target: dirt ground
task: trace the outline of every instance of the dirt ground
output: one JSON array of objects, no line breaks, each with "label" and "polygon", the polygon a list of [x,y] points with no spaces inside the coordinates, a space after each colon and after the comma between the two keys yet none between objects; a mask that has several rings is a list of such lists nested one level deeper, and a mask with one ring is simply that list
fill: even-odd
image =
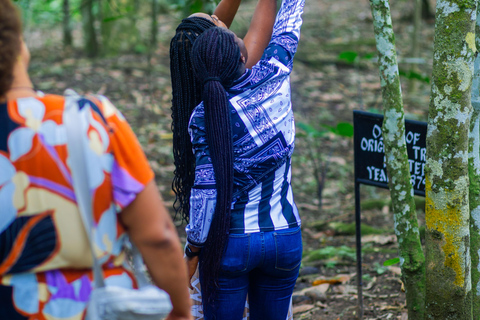
[{"label": "dirt ground", "polygon": [[[303,233],[305,257],[295,291],[294,302],[295,319],[349,320],[358,317],[357,281],[355,260],[354,209],[353,140],[333,134],[325,134],[312,139],[299,127],[293,164],[293,185],[295,198],[303,220]],[[174,198],[170,190],[173,168],[171,152],[170,111],[171,91],[168,54],[169,42],[180,15],[168,13],[160,16],[160,42],[150,60],[147,54],[122,53],[92,60],[86,59],[80,49],[81,38],[76,34],[75,49],[64,51],[61,46],[60,30],[27,29],[26,38],[32,52],[31,74],[37,89],[47,92],[61,94],[65,88],[73,88],[81,92],[101,93],[109,97],[130,122],[142,145],[156,174],[158,185],[171,212]],[[381,88],[375,59],[367,58],[376,52],[370,8],[368,0],[307,0],[301,39],[292,76],[293,103],[297,124],[304,123],[321,133],[325,125],[335,126],[339,122],[352,122],[352,110],[357,109],[375,112],[382,111]],[[388,204],[388,191],[372,187],[361,186],[362,223],[372,228],[363,236],[363,297],[364,319],[406,319],[405,299],[398,264],[384,268],[383,262],[398,256],[393,227],[393,216]],[[404,62],[410,57],[413,8],[411,2],[393,0],[391,4],[400,70],[407,71],[413,66]],[[429,85],[421,81],[410,81],[403,77],[401,81],[407,118],[425,121],[429,102]],[[431,70],[434,20],[423,20],[420,35],[420,64],[413,65],[422,76],[430,76]],[[232,29],[240,35],[245,32],[255,0],[244,0]],[[314,172],[315,167],[326,168],[321,204],[318,195],[318,186]],[[355,52],[359,58],[355,65],[338,58],[342,52]],[[182,222],[176,221],[183,242],[185,238]],[[423,211],[419,210],[420,225],[423,220]],[[431,9],[436,4],[431,0]]]}]

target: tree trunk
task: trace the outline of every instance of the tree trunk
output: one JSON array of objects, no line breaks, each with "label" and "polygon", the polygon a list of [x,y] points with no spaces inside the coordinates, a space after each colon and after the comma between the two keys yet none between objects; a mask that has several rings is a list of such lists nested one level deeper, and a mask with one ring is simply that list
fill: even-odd
[{"label": "tree trunk", "polygon": [[138,13],[140,5],[139,0],[131,0],[132,2],[132,9],[129,15],[130,20],[130,24],[129,41],[132,45],[132,47],[139,43],[139,39],[141,39],[140,34],[140,33],[137,27]]},{"label": "tree trunk", "polygon": [[70,9],[69,0],[63,0],[63,43],[64,47],[71,47],[73,43],[72,32],[70,16]]},{"label": "tree trunk", "polygon": [[428,0],[422,0],[422,17],[425,19],[430,19],[436,17],[431,13],[430,4]]},{"label": "tree trunk", "polygon": [[[469,178],[470,182],[469,193],[470,221],[470,248],[472,263],[471,274],[472,272],[472,291],[473,313],[478,318],[480,314],[480,258],[479,254],[480,246],[480,152],[480,139],[479,135],[480,125],[480,58],[477,51],[474,64],[474,75],[472,85],[472,92],[471,99],[473,110],[470,126],[469,159]],[[477,13],[475,35],[476,48],[480,48],[480,7],[477,3]]]},{"label": "tree trunk", "polygon": [[370,0],[374,25],[374,30],[379,56],[379,63],[384,109],[384,121],[382,126],[390,193],[394,212],[395,230],[398,240],[402,274],[405,285],[408,311],[409,320],[424,319],[425,275],[425,262],[420,240],[412,186],[410,180],[410,175],[405,137],[405,122],[395,46],[395,39],[392,26],[389,4],[388,0]]},{"label": "tree trunk", "polygon": [[98,15],[99,15],[102,50],[103,53],[107,53],[111,51],[111,45],[114,38],[112,35],[112,29],[113,23],[106,18],[111,17],[111,8],[110,4],[108,0],[98,0],[99,10]]},{"label": "tree trunk", "polygon": [[431,99],[430,101],[427,140],[426,189],[426,319],[472,319],[471,265],[470,252],[468,155],[471,109],[471,86],[473,74],[473,63],[475,47],[474,39],[476,10],[476,0],[437,0]]},{"label": "tree trunk", "polygon": [[[412,45],[410,54],[412,58],[419,58],[419,35],[421,31],[422,17],[421,18],[422,12],[422,0],[415,0],[415,5],[414,9],[413,22],[414,27],[412,33],[412,41],[411,45]],[[417,79],[409,79],[408,84],[408,90],[410,94],[414,93],[416,90]],[[411,64],[408,69],[412,72],[418,73],[418,68],[417,64]]]},{"label": "tree trunk", "polygon": [[158,4],[158,0],[151,0],[151,30],[150,49],[151,47],[150,53],[151,51],[152,55],[155,50],[157,45],[158,25],[158,20],[157,22],[158,16],[158,9],[159,5]]},{"label": "tree trunk", "polygon": [[88,57],[93,57],[97,56],[99,52],[99,48],[95,30],[95,21],[93,11],[93,6],[94,0],[82,0],[82,20],[83,26],[84,46],[84,50]]}]

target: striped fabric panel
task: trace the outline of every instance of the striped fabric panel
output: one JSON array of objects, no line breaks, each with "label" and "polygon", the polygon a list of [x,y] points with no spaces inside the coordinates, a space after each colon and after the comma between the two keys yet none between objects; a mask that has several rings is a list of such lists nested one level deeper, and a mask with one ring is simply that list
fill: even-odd
[{"label": "striped fabric panel", "polygon": [[278,169],[259,185],[248,192],[248,201],[243,203],[235,203],[232,212],[231,229],[232,233],[247,233],[264,231],[270,231],[284,229],[300,225],[300,218],[296,207],[293,201],[293,194],[289,183],[291,175],[291,168],[289,160],[287,163]]}]

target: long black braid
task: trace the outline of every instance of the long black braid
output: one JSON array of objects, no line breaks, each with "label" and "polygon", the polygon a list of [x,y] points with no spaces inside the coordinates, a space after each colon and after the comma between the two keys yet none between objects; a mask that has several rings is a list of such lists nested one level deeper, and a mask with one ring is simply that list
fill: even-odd
[{"label": "long black braid", "polygon": [[217,197],[215,211],[208,236],[200,257],[200,267],[202,294],[206,303],[213,303],[213,297],[220,268],[220,263],[228,238],[233,185],[233,146],[231,120],[231,114],[225,88],[229,87],[238,75],[241,65],[241,56],[239,47],[236,43],[234,34],[223,28],[215,27],[204,32],[195,42],[192,49],[192,62],[195,73],[199,79],[203,79],[203,89],[202,98],[205,110],[205,122],[206,136],[216,180]]},{"label": "long black braid", "polygon": [[189,219],[190,199],[190,192],[194,182],[195,160],[190,139],[188,132],[188,124],[192,111],[201,101],[201,84],[196,79],[193,73],[191,62],[191,48],[198,36],[208,29],[216,25],[207,19],[196,17],[192,17],[183,20],[181,24],[177,27],[175,36],[172,38],[170,46],[170,64],[172,87],[172,109],[173,154],[175,167],[174,178],[172,184],[172,188],[176,195],[174,206],[176,213],[180,213],[181,216],[187,223]]}]

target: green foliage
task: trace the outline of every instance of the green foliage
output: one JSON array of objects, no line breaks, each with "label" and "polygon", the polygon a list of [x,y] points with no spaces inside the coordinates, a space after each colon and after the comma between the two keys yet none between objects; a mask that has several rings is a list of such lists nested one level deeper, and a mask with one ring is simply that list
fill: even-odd
[{"label": "green foliage", "polygon": [[314,261],[323,260],[336,259],[328,262],[331,265],[335,265],[339,259],[345,259],[355,261],[356,257],[356,253],[355,249],[344,245],[339,247],[329,246],[320,249],[314,250],[306,254],[306,261],[310,262]]},{"label": "green foliage", "polygon": [[219,1],[220,0],[177,0],[179,1],[173,0],[169,0],[171,4],[171,8],[178,11],[181,11],[183,15],[187,16],[193,13],[199,12],[203,12],[211,14],[214,10]]},{"label": "green foliage", "polygon": [[[297,122],[296,125],[298,129],[296,133],[297,138],[304,138],[306,141],[307,153],[305,159],[308,164],[313,170],[313,175],[316,186],[318,200],[321,208],[322,196],[328,170],[329,163],[329,159],[324,156],[325,148],[324,142],[327,134],[332,134],[336,136],[349,138],[353,137],[353,126],[351,123],[343,122],[338,123],[336,126],[332,126],[321,124],[319,129],[305,122]],[[330,149],[330,156],[332,153],[335,145],[334,143]]]},{"label": "green foliage", "polygon": [[[337,222],[329,223],[329,227],[333,228],[336,232],[337,234],[350,235],[354,235],[355,233],[356,227],[355,223],[346,224],[346,223]],[[362,235],[380,234],[389,233],[392,231],[390,230],[385,230],[377,227],[373,227],[365,224],[361,224],[361,231]]]},{"label": "green foliage", "polygon": [[[353,51],[343,51],[338,55],[338,59],[349,64],[357,63],[362,60],[371,60],[376,54],[370,53],[360,56],[359,52]],[[411,70],[407,71],[400,69],[399,71],[399,75],[404,77],[410,80],[417,80],[429,84],[430,82],[430,77],[420,74]]]},{"label": "green foliage", "polygon": [[395,257],[397,258],[394,258],[384,261],[383,266],[388,267],[386,266],[390,266],[396,264],[400,262],[400,258],[399,257]]},{"label": "green foliage", "polygon": [[364,274],[363,273],[362,278],[365,282],[370,282],[374,279],[373,278],[370,274]]},{"label": "green foliage", "polygon": [[361,209],[364,210],[381,209],[386,206],[391,206],[391,199],[387,198],[388,199],[382,198],[378,198],[380,199],[366,199],[362,200],[361,205]]},{"label": "green foliage", "polygon": [[375,261],[374,266],[376,273],[380,275],[384,273],[389,269],[385,266],[380,265],[377,261],[376,263]]},{"label": "green foliage", "polygon": [[358,52],[352,51],[343,51],[345,52],[341,52],[338,56],[338,59],[347,63],[352,64],[360,61],[361,60],[370,60],[375,56],[374,53],[368,53],[362,56],[360,56]]},{"label": "green foliage", "polygon": [[[29,25],[50,27],[60,24],[63,18],[63,0],[45,0],[41,1],[27,0],[16,0],[16,1],[22,12],[23,16],[24,24]],[[73,21],[80,21],[81,15],[81,0],[70,0],[70,16]]]},{"label": "green foliage", "polygon": [[347,137],[353,137],[353,126],[351,123],[343,122],[338,123],[335,127],[330,126],[326,125],[320,125],[326,130],[319,130],[315,129],[312,125],[302,122],[298,122],[297,127],[304,131],[297,132],[297,137],[301,137],[318,138],[324,137],[328,133],[332,133],[338,136]]},{"label": "green foliage", "polygon": [[410,80],[417,80],[428,84],[430,83],[430,79],[428,76],[424,76],[420,74],[413,71],[405,71],[400,69],[399,71],[399,75],[404,77]]},{"label": "green foliage", "polygon": [[148,47],[143,44],[136,44],[134,47],[134,52],[140,54],[144,54],[148,51]]},{"label": "green foliage", "polygon": [[322,138],[321,137],[325,136],[328,132],[327,130],[318,130],[309,124],[302,122],[298,122],[297,121],[296,126],[302,130],[302,131],[296,133],[296,136],[299,137]]}]

